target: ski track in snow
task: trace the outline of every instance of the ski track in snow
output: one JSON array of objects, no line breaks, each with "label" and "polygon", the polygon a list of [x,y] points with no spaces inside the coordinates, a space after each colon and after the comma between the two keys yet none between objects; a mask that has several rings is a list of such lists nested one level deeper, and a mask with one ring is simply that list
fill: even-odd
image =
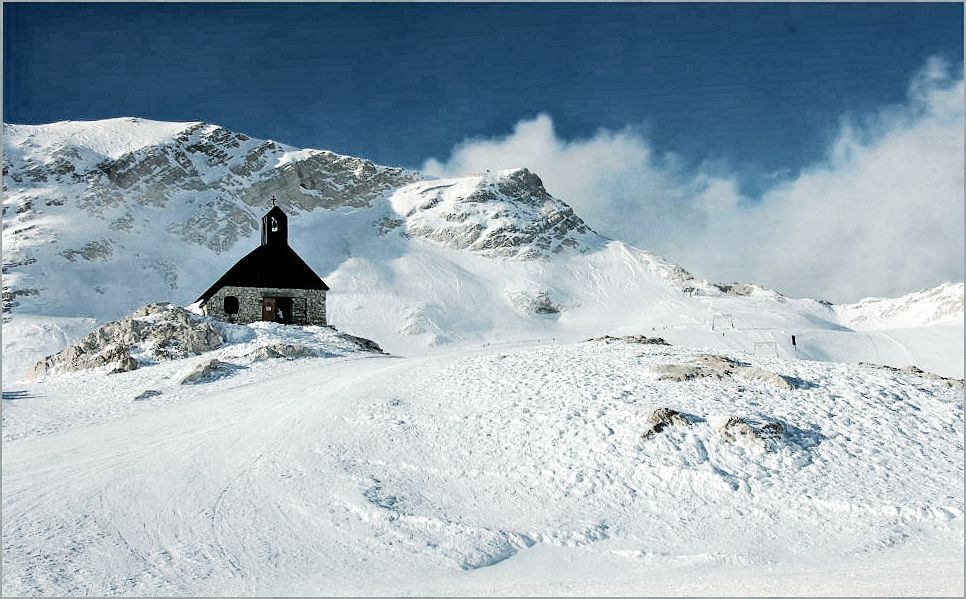
[{"label": "ski track in snow", "polygon": [[[4,401],[3,488],[3,594],[520,594],[798,593],[957,594],[963,590],[963,391],[936,381],[877,369],[734,354],[736,358],[798,381],[792,391],[751,379],[658,381],[653,365],[689,362],[698,352],[674,347],[590,342],[441,353],[419,358],[370,357],[263,361],[208,384],[181,387],[163,382],[185,366],[168,363],[107,377],[100,373],[77,374],[23,387],[30,398]],[[773,448],[724,441],[715,430],[730,414],[784,422],[784,440]],[[666,405],[691,416],[695,426],[641,440],[650,409]],[[133,401],[145,387],[163,390],[160,396]],[[895,574],[911,566],[925,574],[914,580]]]}]

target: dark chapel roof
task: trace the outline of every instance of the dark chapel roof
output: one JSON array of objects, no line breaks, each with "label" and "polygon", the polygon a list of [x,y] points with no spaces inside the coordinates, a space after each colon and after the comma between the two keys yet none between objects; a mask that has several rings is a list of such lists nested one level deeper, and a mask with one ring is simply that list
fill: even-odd
[{"label": "dark chapel roof", "polygon": [[241,259],[199,297],[198,301],[206,301],[224,286],[329,290],[324,282],[287,243],[287,218],[283,211],[275,206],[262,219],[262,244]]}]

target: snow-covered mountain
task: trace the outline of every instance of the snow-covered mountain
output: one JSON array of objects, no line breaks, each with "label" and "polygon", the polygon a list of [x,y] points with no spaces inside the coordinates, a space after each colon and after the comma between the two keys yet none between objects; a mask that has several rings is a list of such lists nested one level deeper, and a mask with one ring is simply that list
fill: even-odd
[{"label": "snow-covered mountain", "polygon": [[867,298],[852,304],[837,305],[835,308],[842,322],[857,330],[901,329],[944,324],[963,326],[964,308],[964,284],[948,282],[935,287],[914,292],[898,298]]},{"label": "snow-covered mountain", "polygon": [[322,150],[298,149],[273,141],[256,139],[206,123],[167,123],[125,118],[93,122],[68,122],[36,126],[4,125],[3,227],[4,379],[13,380],[40,358],[88,332],[96,323],[119,318],[141,305],[162,300],[186,306],[258,242],[257,223],[273,195],[290,216],[290,243],[329,285],[330,320],[341,330],[375,340],[389,351],[409,355],[443,345],[541,339],[579,339],[606,333],[636,333],[657,330],[676,343],[821,359],[915,365],[962,377],[962,327],[940,326],[944,334],[908,335],[900,343],[880,332],[852,333],[848,311],[819,301],[793,299],[753,285],[714,285],[647,251],[597,235],[565,202],[548,194],[537,174],[523,168],[441,180]]},{"label": "snow-covered mountain", "polygon": [[392,208],[403,217],[398,223],[405,224],[405,232],[410,235],[436,241],[447,247],[469,250],[487,255],[525,259],[544,257],[567,250],[574,250],[584,253],[601,248],[607,241],[595,233],[563,202],[547,193],[540,178],[524,168],[453,179],[432,180],[402,187],[390,199]]},{"label": "snow-covered mountain", "polygon": [[[600,236],[526,168],[440,180],[325,151],[296,149],[205,124],[117,120],[4,127],[3,282],[3,594],[173,595],[456,594],[786,594],[803,589],[820,594],[962,594],[963,383],[902,365],[963,377],[963,284],[950,284],[894,300],[869,300],[846,306],[790,297],[752,284],[712,284],[645,250]],[[226,324],[162,302],[186,306],[258,242],[256,225],[273,194],[289,215],[289,242],[328,283],[330,328]],[[16,380],[33,367],[34,380]]]}]

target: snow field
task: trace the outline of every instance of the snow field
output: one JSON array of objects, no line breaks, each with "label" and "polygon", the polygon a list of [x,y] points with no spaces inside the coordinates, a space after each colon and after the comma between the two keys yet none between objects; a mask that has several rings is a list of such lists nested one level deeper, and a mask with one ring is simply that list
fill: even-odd
[{"label": "snow field", "polygon": [[[441,353],[418,358],[389,357],[265,360],[210,383],[176,387],[163,377],[187,366],[169,362],[118,375],[78,374],[25,387],[34,398],[4,402],[4,593],[245,594],[412,593],[613,593],[622,594],[807,592],[807,588],[943,594],[961,593],[963,546],[963,391],[940,381],[871,368],[730,354],[741,362],[789,377],[796,389],[740,377],[680,382],[658,380],[655,365],[688,363],[701,353],[676,347],[591,342]],[[782,422],[786,432],[774,445],[725,441],[717,429],[731,415]],[[649,411],[664,405],[692,416],[694,427],[668,428],[644,441]],[[920,581],[896,576],[895,569],[913,564],[934,576]],[[70,404],[74,413],[45,428],[36,424]],[[146,388],[160,389],[162,395],[139,401],[131,399]]]}]

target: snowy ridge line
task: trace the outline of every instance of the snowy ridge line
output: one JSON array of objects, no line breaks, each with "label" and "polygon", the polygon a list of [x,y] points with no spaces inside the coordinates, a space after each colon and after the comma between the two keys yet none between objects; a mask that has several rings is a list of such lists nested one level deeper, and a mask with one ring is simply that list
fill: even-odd
[{"label": "snowy ridge line", "polygon": [[941,324],[963,324],[964,304],[964,282],[946,282],[935,287],[914,292],[898,298],[866,298],[854,303],[835,306],[836,310],[842,321],[859,330],[868,330],[902,328]]},{"label": "snowy ridge line", "polygon": [[[259,242],[258,223],[273,195],[290,216],[292,246],[332,288],[328,297],[331,322],[403,356],[447,348],[534,339],[578,340],[603,335],[644,334],[675,325],[667,340],[679,345],[754,352],[755,342],[774,342],[778,356],[920,367],[946,376],[963,377],[962,285],[909,297],[884,321],[870,312],[861,325],[852,316],[867,314],[813,300],[789,298],[752,284],[707,282],[651,252],[599,236],[561,199],[546,193],[538,174],[519,168],[443,180],[322,150],[299,149],[204,123],[160,123],[137,118],[34,126],[6,125],[14,134],[5,136],[3,263],[3,380],[18,381],[36,361],[65,348],[100,324],[118,318],[147,303],[162,301],[185,306]],[[712,325],[727,314],[735,326],[722,332]],[[792,334],[802,343],[792,348]]]}]

